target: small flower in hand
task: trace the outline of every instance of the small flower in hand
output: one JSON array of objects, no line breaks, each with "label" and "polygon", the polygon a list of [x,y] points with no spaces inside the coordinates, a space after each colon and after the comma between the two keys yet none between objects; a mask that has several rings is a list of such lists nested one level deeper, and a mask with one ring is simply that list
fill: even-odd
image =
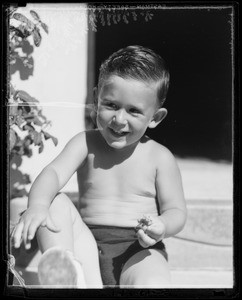
[{"label": "small flower in hand", "polygon": [[135,228],[136,232],[140,229],[143,229],[145,231],[149,225],[150,226],[152,224],[152,220],[150,216],[144,216],[140,219],[138,219],[138,224]]},{"label": "small flower in hand", "polygon": [[143,216],[142,218],[138,220],[138,224],[135,228],[138,239],[142,247],[146,248],[150,246],[152,246],[163,239],[165,235],[165,225],[159,217],[157,217]]}]

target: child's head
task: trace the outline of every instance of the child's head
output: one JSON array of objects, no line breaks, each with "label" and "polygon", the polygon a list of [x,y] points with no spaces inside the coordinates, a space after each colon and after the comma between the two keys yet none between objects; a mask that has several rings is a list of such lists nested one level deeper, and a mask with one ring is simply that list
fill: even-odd
[{"label": "child's head", "polygon": [[151,50],[147,48],[140,46],[128,46],[128,47],[121,49],[114,53],[101,65],[100,70],[98,84],[99,91],[104,81],[108,79],[110,76],[115,75],[125,79],[129,78],[132,79],[139,80],[146,83],[155,83],[157,88],[157,97],[160,108],[165,102],[169,86],[169,81],[170,77],[168,69],[167,69],[164,61],[161,57]]},{"label": "child's head", "polygon": [[163,59],[151,50],[140,46],[130,46],[114,53],[103,63],[100,69],[98,88],[94,88],[95,96],[95,111],[93,113],[97,126],[107,143],[112,147],[118,149],[122,149],[128,146],[137,144],[144,134],[147,128],[155,128],[165,117],[167,113],[166,109],[162,107],[165,100],[169,84],[169,73],[165,67]]}]

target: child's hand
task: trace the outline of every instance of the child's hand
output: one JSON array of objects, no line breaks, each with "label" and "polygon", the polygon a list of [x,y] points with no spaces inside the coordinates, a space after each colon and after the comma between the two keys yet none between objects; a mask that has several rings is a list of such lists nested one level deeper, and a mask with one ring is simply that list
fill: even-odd
[{"label": "child's hand", "polygon": [[165,225],[159,217],[144,217],[137,221],[139,222],[139,223],[137,227],[136,226],[137,235],[140,245],[145,248],[152,246],[163,239],[165,234]]},{"label": "child's hand", "polygon": [[31,245],[31,241],[34,237],[37,230],[40,226],[45,226],[51,231],[56,232],[60,231],[60,229],[56,227],[52,220],[50,215],[49,212],[49,208],[43,205],[39,204],[30,207],[22,214],[18,223],[15,227],[12,233],[12,239],[13,245],[15,248],[19,248],[21,244],[22,240],[23,241],[26,249],[30,249]]}]

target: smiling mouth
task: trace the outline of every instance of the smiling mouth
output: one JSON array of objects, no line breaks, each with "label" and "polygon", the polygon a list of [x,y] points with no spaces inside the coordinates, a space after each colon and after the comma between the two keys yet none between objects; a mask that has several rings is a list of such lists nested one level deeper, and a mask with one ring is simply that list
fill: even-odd
[{"label": "smiling mouth", "polygon": [[120,130],[120,131],[112,129],[113,128],[109,128],[109,129],[113,135],[119,137],[126,136],[129,132],[128,131],[124,131]]}]

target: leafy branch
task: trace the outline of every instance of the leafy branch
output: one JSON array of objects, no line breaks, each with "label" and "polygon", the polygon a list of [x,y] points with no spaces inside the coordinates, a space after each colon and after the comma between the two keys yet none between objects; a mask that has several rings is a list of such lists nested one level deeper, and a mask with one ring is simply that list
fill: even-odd
[{"label": "leafy branch", "polygon": [[[39,154],[43,151],[45,141],[51,139],[55,146],[58,142],[57,138],[48,133],[47,128],[52,124],[43,114],[38,100],[31,96],[25,91],[13,88],[10,78],[8,101],[8,106],[9,146],[8,148],[10,160],[11,173],[10,180],[10,196],[13,197],[27,195],[25,185],[30,183],[30,179],[28,174],[23,174],[18,167],[22,164],[22,156],[31,157],[33,153],[32,147],[38,147]],[[48,34],[49,30],[47,25],[41,21],[40,17],[35,11],[31,10],[30,13],[32,20],[20,13],[16,12],[16,8],[10,6],[8,15],[9,17],[9,57],[10,71],[12,71],[14,66],[18,66],[20,72],[23,71],[23,67],[32,68],[34,62],[31,54],[35,48],[26,39],[33,38],[34,46],[39,47],[42,39],[41,30]],[[18,62],[23,62],[19,67]]]}]

